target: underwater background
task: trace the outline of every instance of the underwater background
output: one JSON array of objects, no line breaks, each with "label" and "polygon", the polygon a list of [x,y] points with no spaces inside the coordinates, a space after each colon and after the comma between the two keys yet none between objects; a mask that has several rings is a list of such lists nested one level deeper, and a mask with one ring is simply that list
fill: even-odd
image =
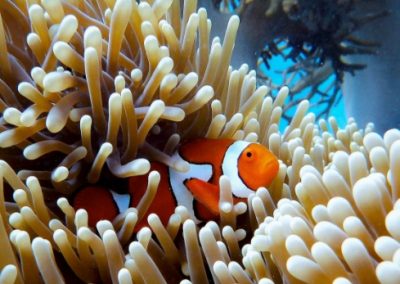
[{"label": "underwater background", "polygon": [[[310,70],[315,70],[314,76],[318,76],[318,67],[329,61],[335,66],[333,71],[318,80],[307,81],[295,99],[291,97],[286,99],[298,102],[300,98],[308,98],[312,104],[311,111],[326,119],[330,116],[334,116],[342,128],[349,117],[355,117],[357,122],[363,125],[373,121],[378,132],[383,133],[390,128],[399,127],[399,117],[398,113],[399,99],[396,93],[398,86],[397,76],[400,72],[398,51],[400,46],[397,29],[400,25],[400,2],[395,0],[333,1],[309,1],[305,0],[287,1],[216,1],[199,1],[208,8],[210,15],[215,21],[213,35],[222,36],[218,28],[229,19],[227,14],[237,14],[242,18],[234,53],[233,64],[239,66],[242,62],[246,62],[265,76],[260,82],[274,84],[278,86],[287,85],[293,90],[296,83],[309,80]],[[318,95],[310,97],[310,93],[320,92],[333,101],[328,108]],[[280,127],[285,127],[288,120],[284,120]],[[288,74],[292,74],[293,78],[288,81]],[[338,84],[336,89],[332,89],[332,84]],[[319,57],[318,52],[326,54]],[[341,63],[335,64],[335,59]],[[216,8],[220,13],[215,13]],[[315,54],[315,59],[310,61]]]},{"label": "underwater background", "polygon": [[400,278],[400,185],[399,74],[398,37],[400,12],[398,0],[25,0],[2,0],[0,8],[0,283],[180,283],[245,283],[331,283],[335,284],[366,283],[397,284]]}]

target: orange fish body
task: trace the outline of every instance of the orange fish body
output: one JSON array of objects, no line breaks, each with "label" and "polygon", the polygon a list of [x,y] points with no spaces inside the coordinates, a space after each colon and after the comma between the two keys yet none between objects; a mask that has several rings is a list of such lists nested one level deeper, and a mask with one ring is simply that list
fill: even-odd
[{"label": "orange fish body", "polygon": [[[260,144],[228,139],[203,139],[191,140],[181,146],[175,155],[189,163],[189,170],[185,172],[179,172],[158,162],[151,162],[151,171],[155,170],[160,173],[161,178],[157,193],[144,217],[137,225],[135,231],[147,225],[147,216],[151,213],[158,214],[163,224],[167,223],[170,216],[178,205],[182,205],[186,207],[194,220],[198,221],[215,219],[219,214],[219,180],[222,174],[227,176],[231,182],[232,191],[234,202],[238,202],[262,186],[269,186],[279,171],[279,163],[275,156],[265,147]],[[131,207],[136,207],[145,193],[147,186],[147,175],[130,177],[128,194],[119,194],[111,190],[96,186],[89,186],[78,192],[74,200],[74,208],[85,208],[89,214],[89,223],[92,227],[100,220],[104,219],[111,220],[120,213]]]}]

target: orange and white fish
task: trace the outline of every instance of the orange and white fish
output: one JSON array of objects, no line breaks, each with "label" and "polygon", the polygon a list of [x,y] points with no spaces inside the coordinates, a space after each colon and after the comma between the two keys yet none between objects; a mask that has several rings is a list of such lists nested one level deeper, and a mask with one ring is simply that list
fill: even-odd
[{"label": "orange and white fish", "polygon": [[[198,221],[215,219],[219,214],[219,180],[222,175],[227,176],[231,182],[232,191],[234,202],[238,202],[262,186],[269,186],[279,171],[279,164],[277,158],[265,147],[260,144],[228,139],[204,139],[195,139],[183,144],[175,154],[189,163],[189,170],[185,172],[179,172],[172,168],[157,162],[151,162],[151,171],[155,170],[160,173],[161,178],[156,197],[153,200],[146,214],[135,228],[135,232],[147,224],[147,216],[151,213],[157,213],[164,225],[168,222],[169,217],[173,214],[176,206],[181,205],[186,207],[194,220]],[[89,212],[89,225],[94,226],[98,221],[103,219],[112,220],[120,213],[131,207],[137,206],[140,200],[145,193],[147,186],[147,175],[131,177],[129,181],[129,188],[127,194],[122,194],[97,186],[89,186],[78,192],[75,197],[73,203],[75,209],[83,208]]]}]

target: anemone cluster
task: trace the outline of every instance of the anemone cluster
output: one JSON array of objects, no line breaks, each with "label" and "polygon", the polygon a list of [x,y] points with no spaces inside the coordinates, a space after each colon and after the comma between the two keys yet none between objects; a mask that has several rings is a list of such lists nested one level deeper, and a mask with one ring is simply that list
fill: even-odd
[{"label": "anemone cluster", "polygon": [[[229,22],[224,39],[210,38],[211,23],[204,8],[197,9],[197,1],[161,0],[148,1],[118,0],[83,1],[79,0],[5,0],[0,3],[0,106],[2,115],[0,122],[0,283],[207,283],[296,283],[301,281],[311,283],[395,283],[400,276],[399,178],[400,164],[400,130],[389,130],[383,137],[373,132],[373,123],[361,130],[351,118],[344,129],[339,129],[334,118],[316,121],[315,114],[308,113],[309,101],[301,102],[289,126],[281,133],[278,126],[289,90],[284,86],[273,100],[266,86],[256,87],[256,74],[244,64],[236,70],[229,66],[239,20],[234,15]],[[269,188],[260,188],[244,202],[233,204],[230,179],[223,176],[220,180],[220,219],[200,225],[193,223],[185,207],[178,206],[165,227],[155,213],[148,216],[148,226],[133,234],[135,224],[143,218],[150,202],[157,197],[159,178],[154,174],[149,174],[147,191],[136,208],[130,208],[112,221],[99,221],[94,229],[88,226],[88,216],[85,210],[74,210],[68,200],[82,185],[117,181],[149,171],[149,161],[156,160],[183,172],[187,166],[184,161],[171,159],[171,154],[183,140],[195,137],[229,138],[260,142],[268,147],[281,161],[278,176]]]}]

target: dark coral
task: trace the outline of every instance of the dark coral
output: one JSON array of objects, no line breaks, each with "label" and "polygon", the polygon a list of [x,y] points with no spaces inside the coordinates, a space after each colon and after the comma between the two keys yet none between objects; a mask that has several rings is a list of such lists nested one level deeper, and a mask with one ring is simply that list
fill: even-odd
[{"label": "dark coral", "polygon": [[268,43],[262,54],[266,61],[271,55],[284,52],[278,48],[276,44],[284,40],[287,41],[286,47],[289,51],[286,57],[290,58],[297,62],[311,58],[316,67],[323,65],[327,60],[331,61],[332,66],[338,76],[339,81],[343,79],[343,72],[349,72],[354,74],[354,71],[364,68],[365,64],[355,64],[347,62],[343,56],[357,54],[376,54],[379,44],[377,43],[362,39],[356,36],[355,32],[366,24],[387,14],[387,11],[369,11],[367,5],[363,5],[365,1],[347,0],[339,0],[335,1],[329,0],[298,0],[288,4],[285,8],[285,14],[288,21],[294,23],[298,30],[284,30]]},{"label": "dark coral", "polygon": [[[290,96],[291,102],[287,105],[288,109],[304,99],[312,100],[318,107],[318,117],[328,116],[331,109],[341,98],[341,85],[346,72],[354,75],[356,71],[366,67],[361,57],[361,62],[354,63],[349,60],[348,55],[373,55],[378,53],[379,43],[358,35],[358,31],[375,20],[383,17],[390,12],[379,8],[379,0],[272,0],[268,1],[260,0],[249,1],[239,0],[222,1],[218,0],[212,0],[214,5],[221,11],[233,11],[241,16],[242,25],[257,23],[258,28],[265,30],[263,38],[256,38],[262,42],[263,49],[248,51],[258,54],[266,68],[274,71],[283,68],[279,66],[271,66],[271,59],[275,56],[281,56],[291,64],[283,70],[284,85],[288,85],[291,90]],[[271,80],[259,71],[258,77],[265,84]],[[290,114],[286,119],[290,121]]]}]

